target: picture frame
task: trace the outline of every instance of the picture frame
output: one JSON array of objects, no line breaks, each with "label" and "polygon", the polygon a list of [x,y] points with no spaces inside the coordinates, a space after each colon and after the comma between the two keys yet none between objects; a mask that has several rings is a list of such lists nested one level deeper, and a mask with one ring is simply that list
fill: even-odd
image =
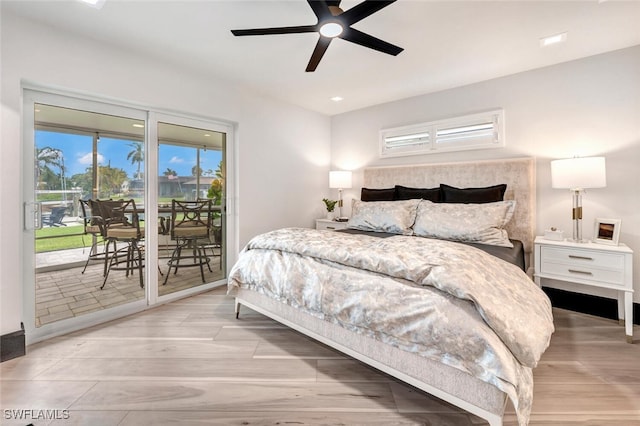
[{"label": "picture frame", "polygon": [[621,220],[619,219],[600,218],[596,218],[595,223],[593,241],[595,243],[613,245],[618,245],[620,232]]}]

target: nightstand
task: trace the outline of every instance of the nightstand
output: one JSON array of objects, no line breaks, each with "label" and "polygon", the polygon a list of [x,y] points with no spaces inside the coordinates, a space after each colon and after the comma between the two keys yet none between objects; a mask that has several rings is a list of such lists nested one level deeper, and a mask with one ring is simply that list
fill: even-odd
[{"label": "nightstand", "polygon": [[316,230],[339,230],[346,229],[348,222],[340,222],[332,220],[326,219],[316,219]]},{"label": "nightstand", "polygon": [[618,315],[621,324],[624,324],[628,343],[632,343],[633,325],[633,288],[632,271],[633,251],[624,244],[613,246],[591,243],[576,243],[569,241],[557,241],[547,240],[538,236],[535,240],[534,262],[535,266],[534,280],[540,287],[542,279],[552,279],[603,288],[612,289],[618,291]]}]

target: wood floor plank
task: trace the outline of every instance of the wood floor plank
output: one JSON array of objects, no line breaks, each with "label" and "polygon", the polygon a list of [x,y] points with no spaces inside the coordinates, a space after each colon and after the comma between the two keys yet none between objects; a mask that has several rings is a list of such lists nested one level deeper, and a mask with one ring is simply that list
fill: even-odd
[{"label": "wood floor plank", "polygon": [[3,380],[32,380],[41,373],[45,371],[61,361],[59,358],[47,358],[25,357],[19,357],[0,363],[0,378]]},{"label": "wood floor plank", "polygon": [[[604,415],[596,414],[570,413],[572,414],[544,414],[534,413],[528,426],[640,426],[640,416],[632,414],[631,415],[619,414],[608,414]],[[519,426],[515,415],[506,415],[504,421],[504,426]]]},{"label": "wood floor plank", "polygon": [[187,339],[191,338],[212,339],[220,331],[221,327],[209,326],[192,326],[186,327],[182,325],[161,325],[139,324],[134,327],[124,324],[118,324],[91,328],[88,330],[83,330],[67,335],[70,337],[80,337],[88,339],[98,339],[105,338],[109,339],[118,338],[127,338],[132,339],[147,338],[183,338]]},{"label": "wood floor plank", "polygon": [[228,325],[222,326],[219,331],[215,336],[215,340],[264,340],[268,341],[273,340],[298,340],[300,337],[298,333],[287,327],[277,324],[273,324],[271,325],[246,326]]},{"label": "wood floor plank", "polygon": [[602,384],[591,384],[587,386],[579,384],[550,384],[543,383],[535,385],[534,394],[534,406],[539,413],[583,413],[604,414],[609,413],[640,414],[640,385]]},{"label": "wood floor plank", "polygon": [[203,358],[195,359],[191,358],[185,359],[170,358],[164,359],[102,358],[104,359],[86,359],[79,363],[77,359],[64,359],[35,377],[34,380],[92,380],[96,381],[113,380],[127,381],[144,380],[191,380],[237,382],[256,381],[281,382],[316,382],[317,370],[315,361],[305,360],[238,359],[217,359]]},{"label": "wood floor plank", "polygon": [[95,386],[98,382],[90,381],[65,381],[61,380],[53,381],[41,381],[37,383],[29,380],[3,380],[0,381],[1,408],[13,410],[43,410],[47,409],[56,410],[68,409],[71,405],[90,389]]},{"label": "wood floor plank", "polygon": [[585,385],[605,383],[606,379],[599,374],[594,373],[594,369],[588,367],[582,363],[574,361],[541,361],[535,369],[535,384],[551,384],[556,383],[565,384],[569,383]]},{"label": "wood floor plank", "polygon": [[348,357],[335,350],[314,341],[303,336],[299,335],[291,339],[279,339],[275,338],[259,341],[254,357],[259,358],[291,358],[314,359],[344,359]]},{"label": "wood floor plank", "polygon": [[253,357],[258,341],[214,341],[210,339],[190,339],[186,340],[137,338],[139,339],[122,339],[85,340],[83,344],[77,348],[73,356],[77,358],[174,358],[181,359],[190,358],[209,359],[232,358],[248,358]]},{"label": "wood floor plank", "polygon": [[356,412],[360,411],[375,412],[395,411],[395,406],[390,389],[386,384],[372,383],[327,384],[323,383],[302,384],[282,383],[234,383],[196,382],[187,380],[180,382],[136,381],[103,381],[95,385],[70,407],[74,410],[104,410],[108,409],[137,411],[172,410],[189,410],[234,411],[240,407],[245,411],[275,411],[298,412],[315,411],[338,412],[345,411]]},{"label": "wood floor plank", "polygon": [[356,360],[345,358],[339,359],[317,359],[317,380],[321,382],[330,381],[348,382],[357,381],[362,381],[369,382],[373,381],[384,382],[393,382],[394,379],[383,373]]},{"label": "wood floor plank", "polygon": [[120,426],[137,426],[143,424],[152,424],[156,426],[200,426],[204,424],[218,426],[280,426],[284,425],[307,426],[334,426],[338,425],[347,426],[473,426],[466,415],[462,414],[396,413],[370,413],[364,412],[322,413],[310,412],[306,413],[292,412],[240,412],[192,411],[186,412],[166,411],[149,413],[149,412],[131,412],[127,416]]}]

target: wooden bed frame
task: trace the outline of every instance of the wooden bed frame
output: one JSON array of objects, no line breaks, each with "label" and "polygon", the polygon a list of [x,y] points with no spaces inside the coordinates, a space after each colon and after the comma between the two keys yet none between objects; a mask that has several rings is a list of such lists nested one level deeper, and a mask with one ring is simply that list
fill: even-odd
[{"label": "wooden bed frame", "polygon": [[[491,426],[502,426],[507,399],[507,395],[493,386],[457,369],[399,349],[311,316],[253,291],[240,289],[236,296],[235,311],[238,318],[241,304],[250,308],[381,371],[488,421]],[[532,157],[468,163],[428,164],[412,166],[370,168],[364,170],[364,186],[370,188],[387,188],[396,185],[425,188],[435,187],[442,183],[458,187],[478,187],[506,183],[508,188],[504,199],[515,199],[517,203],[516,212],[508,230],[510,238],[522,240],[527,254],[531,254],[535,229],[535,161]]]}]

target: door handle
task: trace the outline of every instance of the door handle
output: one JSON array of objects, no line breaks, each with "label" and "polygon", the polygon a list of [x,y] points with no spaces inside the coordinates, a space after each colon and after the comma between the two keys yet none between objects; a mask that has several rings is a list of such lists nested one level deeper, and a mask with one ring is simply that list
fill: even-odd
[{"label": "door handle", "polygon": [[42,204],[39,202],[23,202],[23,214],[24,218],[23,222],[24,226],[23,225],[24,230],[37,230],[42,229]]}]

